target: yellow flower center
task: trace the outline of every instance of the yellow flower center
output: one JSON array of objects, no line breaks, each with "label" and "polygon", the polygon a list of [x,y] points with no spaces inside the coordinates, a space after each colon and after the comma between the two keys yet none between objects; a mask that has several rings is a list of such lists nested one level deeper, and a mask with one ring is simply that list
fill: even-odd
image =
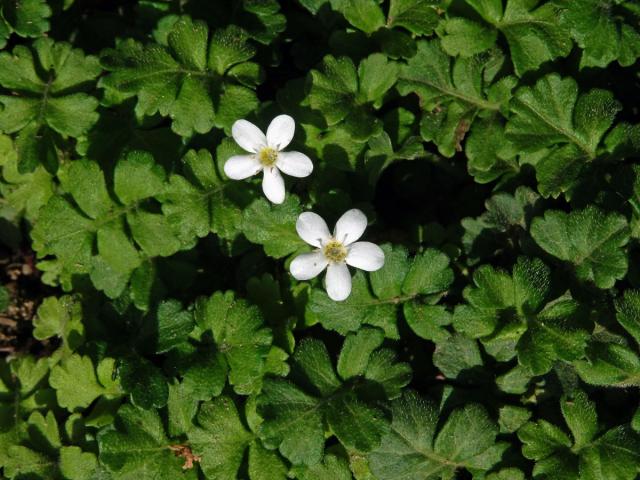
[{"label": "yellow flower center", "polygon": [[336,263],[340,263],[344,261],[348,253],[347,248],[340,242],[336,240],[330,240],[323,248],[323,253],[326,258],[330,261]]},{"label": "yellow flower center", "polygon": [[272,166],[276,163],[278,156],[278,151],[269,147],[264,147],[266,148],[262,148],[258,154],[258,158],[260,162],[264,167],[268,167]]}]

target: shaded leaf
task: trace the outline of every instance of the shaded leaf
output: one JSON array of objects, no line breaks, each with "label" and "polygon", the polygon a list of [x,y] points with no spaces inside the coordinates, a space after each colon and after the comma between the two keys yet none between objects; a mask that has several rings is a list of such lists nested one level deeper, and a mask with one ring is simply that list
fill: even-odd
[{"label": "shaded leaf", "polygon": [[[165,44],[150,44],[145,46],[133,40],[122,41],[117,49],[107,50],[101,55],[101,64],[112,73],[101,80],[101,85],[129,96],[137,95],[136,112],[140,115],[152,115],[156,113],[171,117],[173,131],[183,136],[190,136],[196,133],[206,133],[214,127],[229,129],[235,119],[243,117],[257,106],[257,99],[252,89],[237,83],[231,74],[230,67],[238,68],[253,57],[255,50],[247,41],[246,33],[234,26],[210,33],[207,24],[183,15],[174,23],[167,35]],[[258,68],[250,81],[257,83]]]},{"label": "shaded leaf", "polygon": [[437,429],[439,412],[433,403],[425,401],[413,392],[407,392],[402,398],[393,402],[393,420],[390,432],[384,437],[380,446],[369,455],[369,463],[372,471],[380,480],[406,478],[434,479],[453,476],[457,470],[465,468],[473,470],[487,471],[498,461],[506,445],[494,443],[498,431],[497,426],[492,422],[482,407],[478,405],[470,404],[452,412],[445,423]]},{"label": "shaded leaf", "polygon": [[560,211],[546,211],[544,217],[535,218],[531,226],[531,234],[534,239],[544,250],[561,260],[568,262],[574,269],[576,276],[583,281],[590,281],[600,288],[611,288],[617,280],[623,278],[627,271],[628,261],[624,248],[629,239],[629,230],[625,217],[615,213],[607,213],[593,206],[589,206],[582,210],[575,210],[568,214]]}]

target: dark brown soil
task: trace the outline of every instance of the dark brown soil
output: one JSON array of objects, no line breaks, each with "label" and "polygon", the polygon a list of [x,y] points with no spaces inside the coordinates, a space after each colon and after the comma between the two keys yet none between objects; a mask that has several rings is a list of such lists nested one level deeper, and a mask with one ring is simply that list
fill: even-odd
[{"label": "dark brown soil", "polygon": [[14,356],[22,353],[47,354],[53,346],[48,340],[39,341],[32,337],[33,319],[43,298],[54,293],[54,289],[43,284],[40,280],[41,274],[35,266],[35,256],[34,252],[26,248],[16,251],[12,251],[0,245],[0,284],[7,290],[9,297],[9,304],[7,308],[0,312],[0,356]]}]

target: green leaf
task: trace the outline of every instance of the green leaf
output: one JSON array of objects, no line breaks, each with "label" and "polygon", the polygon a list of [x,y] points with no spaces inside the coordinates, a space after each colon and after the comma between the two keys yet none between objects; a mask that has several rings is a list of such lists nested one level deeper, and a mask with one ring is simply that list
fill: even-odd
[{"label": "green leaf", "polygon": [[[224,26],[231,24],[239,26],[243,30],[242,37],[247,36],[267,46],[277,39],[287,25],[287,18],[280,11],[282,6],[275,0],[248,0],[239,5],[232,0],[220,0],[213,9],[206,4],[200,3],[188,6],[184,11],[189,11],[206,21],[209,25]],[[159,16],[163,16],[169,11],[174,12],[183,11],[182,9],[175,9],[164,3],[154,2],[145,6],[145,10],[153,6]],[[162,36],[156,34],[156,38],[165,37],[174,22],[179,18],[175,15],[171,15],[163,20],[169,24]],[[233,41],[233,37],[227,40]]]},{"label": "green leaf", "polygon": [[486,478],[486,480],[525,480],[525,475],[520,469],[514,468],[504,468],[497,472],[493,472],[489,474]]},{"label": "green leaf", "polygon": [[520,365],[516,365],[516,366],[502,375],[498,376],[496,379],[496,384],[499,388],[501,390],[507,393],[518,394],[522,394],[526,392],[530,382],[531,382],[533,375],[529,369]]},{"label": "green leaf", "polygon": [[3,286],[1,287],[0,288],[0,313],[4,312],[9,307],[10,303],[10,295],[8,290]]},{"label": "green leaf", "polygon": [[[321,158],[326,159],[327,164],[342,170],[351,171],[355,169],[361,159],[366,140],[355,139],[347,128],[327,128],[327,123],[331,117],[334,122],[339,122],[343,114],[337,111],[343,109],[342,104],[346,94],[348,104],[350,98],[355,98],[349,88],[344,92],[344,83],[349,83],[349,74],[347,78],[341,79],[337,72],[323,65],[323,70],[319,76],[319,86],[317,102],[321,104],[327,103],[327,109],[320,110],[314,109],[310,106],[312,95],[307,94],[310,88],[309,82],[313,82],[313,73],[305,79],[297,79],[288,81],[284,87],[278,91],[277,100],[282,110],[290,113],[299,122],[304,134],[306,150],[302,149],[313,158]],[[327,188],[332,188],[336,185],[332,183]],[[337,91],[331,91],[334,84]],[[326,76],[337,77],[329,80]],[[364,126],[354,125],[360,129]],[[333,113],[334,104],[337,109]],[[326,194],[326,189],[320,192]],[[329,180],[334,182],[335,178]]]},{"label": "green leaf", "polygon": [[5,464],[10,455],[8,451],[9,447],[20,444],[28,438],[28,430],[27,419],[35,409],[51,408],[55,401],[55,397],[50,389],[45,389],[46,384],[45,379],[49,371],[49,358],[41,358],[37,360],[32,356],[22,356],[12,360],[9,365],[4,359],[0,364],[0,448],[0,464]]},{"label": "green leaf", "polygon": [[[61,406],[71,411],[88,407],[94,400],[100,396],[111,398],[121,395],[120,387],[117,382],[110,381],[105,385],[101,384],[97,377],[93,362],[90,357],[73,354],[63,360],[51,370],[49,381],[50,385],[55,389],[58,402]],[[114,362],[104,359],[102,368],[112,366]]]},{"label": "green leaf", "polygon": [[452,323],[452,317],[451,313],[447,311],[445,307],[440,305],[425,305],[414,302],[409,302],[404,305],[403,310],[404,316],[409,326],[415,334],[424,339],[433,341],[435,343],[446,341],[450,334],[448,330],[444,327]]},{"label": "green leaf", "polygon": [[569,398],[564,398],[561,402],[561,408],[563,416],[571,432],[574,439],[574,449],[580,449],[590,443],[594,438],[598,430],[597,419],[597,414],[595,408],[595,404],[591,402],[584,392],[578,391]]},{"label": "green leaf", "polygon": [[382,172],[394,162],[402,160],[412,160],[427,156],[420,138],[416,136],[409,137],[402,145],[397,148],[394,147],[387,132],[383,131],[379,135],[371,137],[368,141],[367,145],[368,149],[365,153],[365,167],[369,172],[369,180],[372,185],[376,184]]},{"label": "green leaf", "polygon": [[95,454],[88,452],[83,452],[78,446],[69,446],[60,448],[60,471],[64,478],[70,480],[89,480],[93,478],[98,465]]},{"label": "green leaf", "polygon": [[353,278],[351,295],[343,302],[333,302],[322,289],[313,289],[306,313],[309,318],[319,320],[324,327],[343,333],[356,330],[364,323],[382,328],[388,337],[397,339],[398,335],[396,328],[397,304],[412,301],[418,297],[424,297],[429,301],[437,300],[446,290],[453,280],[453,273],[449,266],[449,258],[444,254],[434,249],[428,249],[409,260],[408,253],[405,248],[384,246],[385,264],[383,268],[370,274],[372,289],[367,284],[366,279],[361,272],[357,272]]},{"label": "green leaf", "polygon": [[299,344],[292,358],[293,362],[289,380],[267,378],[258,399],[258,411],[264,420],[259,429],[260,437],[267,448],[278,448],[281,454],[294,464],[315,465],[321,460],[325,441],[325,426],[346,448],[365,453],[376,447],[387,428],[386,414],[379,408],[378,401],[399,395],[401,390],[410,380],[408,364],[396,363],[395,355],[391,351],[375,349],[381,335],[373,330],[364,330],[357,334],[352,334],[345,340],[338,364],[339,371],[351,377],[341,379],[337,376],[324,343],[314,339],[305,340]]},{"label": "green leaf", "polygon": [[295,340],[290,330],[292,318],[295,313],[291,305],[286,302],[284,293],[279,282],[270,274],[264,274],[260,276],[251,277],[247,282],[247,297],[249,301],[259,307],[266,322],[274,331],[274,338],[276,342],[284,347],[288,350],[292,351],[295,344]]},{"label": "green leaf", "polygon": [[203,150],[189,150],[182,160],[184,175],[173,174],[169,176],[168,184],[160,198],[162,210],[173,229],[184,242],[191,241],[198,237],[203,237],[212,232],[225,239],[233,240],[241,233],[243,211],[248,207],[255,194],[251,188],[239,188],[234,182],[224,181],[216,169],[210,152]]},{"label": "green leaf", "polygon": [[395,84],[398,74],[397,64],[387,60],[386,56],[376,53],[362,60],[357,69],[349,57],[336,58],[330,55],[324,57],[320,70],[312,70],[310,74],[310,88],[308,97],[309,105],[321,113],[329,126],[337,125],[356,141],[365,141],[371,137],[380,134],[382,127],[381,121],[373,115],[373,110],[380,108],[383,97]]},{"label": "green leaf", "polygon": [[37,315],[34,319],[34,330],[33,334],[35,338],[42,340],[56,336],[62,339],[65,346],[74,352],[84,341],[85,334],[82,319],[83,312],[81,303],[76,299],[70,296],[63,296],[59,298],[51,297],[44,299],[38,310]]},{"label": "green leaf", "polygon": [[[114,173],[114,191],[123,204],[130,205],[150,197],[155,196],[163,192],[165,185],[165,173],[163,168],[155,163],[153,157],[147,154],[130,154],[118,163],[118,167]],[[106,204],[105,208],[108,208],[108,200],[104,200]],[[82,197],[74,193],[74,197]]]},{"label": "green leaf", "polygon": [[584,209],[566,213],[559,211],[547,211],[544,216],[534,219],[531,226],[531,234],[537,244],[554,257],[569,263],[573,268],[577,277],[581,280],[595,283],[597,287],[605,289],[613,286],[615,281],[624,277],[628,267],[628,261],[624,248],[629,240],[629,228],[624,216],[614,213],[607,213],[593,206],[589,206]]},{"label": "green leaf", "polygon": [[545,458],[555,451],[570,447],[571,445],[571,439],[561,429],[543,419],[535,423],[531,422],[523,426],[518,432],[518,437],[524,444],[522,448],[523,455],[527,458],[537,460]]},{"label": "green leaf", "polygon": [[352,480],[352,476],[348,462],[344,459],[335,455],[329,454],[324,457],[322,462],[311,466],[297,466],[293,468],[296,478],[300,480],[322,480],[326,479],[341,480]]},{"label": "green leaf", "polygon": [[351,60],[346,57],[336,58],[332,56],[328,56],[323,59],[322,66],[322,71],[311,70],[311,89],[309,93],[309,101],[312,108],[318,109],[325,118],[330,126],[338,123],[347,117],[358,93],[358,78],[356,68]]},{"label": "green leaf", "polygon": [[410,382],[412,375],[410,368],[406,363],[399,362],[395,352],[391,349],[383,348],[372,352],[366,369],[363,376],[374,384],[374,391],[381,388],[384,392],[387,398],[392,399],[400,396],[404,387]]},{"label": "green leaf", "polygon": [[2,459],[5,475],[9,478],[55,480],[63,478],[69,480],[87,480],[95,478],[94,474],[97,466],[96,456],[91,452],[83,452],[79,446],[62,446],[59,429],[53,412],[49,411],[45,416],[39,412],[33,412],[30,416],[28,422],[28,435],[21,440],[22,445],[13,444],[8,446]]},{"label": "green leaf", "polygon": [[[483,119],[476,122],[473,129],[467,139],[465,146],[465,153],[468,159],[467,167],[469,174],[473,176],[477,183],[488,183],[504,175],[508,176],[519,173],[520,167],[516,159],[517,153],[512,144],[507,138],[504,125],[489,119]],[[522,186],[517,189],[527,188]]]},{"label": "green leaf", "polygon": [[249,478],[252,480],[269,480],[274,479],[276,480],[288,478],[288,468],[280,456],[275,452],[268,450],[257,440],[250,445],[249,451],[248,462]]},{"label": "green leaf", "polygon": [[570,29],[571,34],[582,51],[580,67],[605,67],[610,63],[616,60],[623,66],[631,66],[640,55],[640,32],[637,27],[637,20],[639,13],[633,1],[615,0],[598,1],[594,0],[564,0],[559,3],[563,7],[562,22]]},{"label": "green leaf", "polygon": [[609,91],[596,89],[584,94],[579,95],[577,82],[571,78],[562,79],[558,74],[550,74],[540,79],[533,87],[522,87],[516,91],[511,107],[512,115],[506,127],[507,136],[521,152],[533,155],[536,159],[534,165],[541,195],[557,197],[562,193],[570,194],[577,184],[580,174],[588,163],[595,161],[598,155],[598,148],[605,134],[612,125],[615,117],[621,106]]},{"label": "green leaf", "polygon": [[556,426],[544,420],[528,423],[518,431],[518,436],[524,444],[522,451],[525,457],[537,461],[533,470],[534,478],[549,478],[548,475],[554,475],[554,478],[579,479],[608,479],[633,480],[637,475],[637,466],[640,459],[640,437],[627,425],[620,425],[602,433],[598,432],[597,419],[594,405],[583,392],[577,392],[573,399],[563,398],[561,402],[562,413],[573,435],[573,440]]},{"label": "green leaf", "polygon": [[457,378],[462,374],[472,372],[475,367],[481,367],[483,364],[479,347],[476,340],[467,337],[461,334],[453,334],[436,344],[435,350],[433,354],[433,364],[448,378]]},{"label": "green leaf", "polygon": [[132,100],[120,105],[101,110],[99,119],[92,129],[83,137],[79,139],[76,148],[79,154],[96,161],[101,165],[110,165],[114,160],[122,157],[131,151],[144,150],[152,154],[157,161],[164,166],[171,165],[178,161],[183,149],[181,137],[172,132],[169,124],[162,124],[156,127],[155,122],[137,118],[132,107]]},{"label": "green leaf", "polygon": [[[287,23],[287,18],[280,11],[281,7],[280,3],[275,0],[262,0],[260,1],[251,1],[243,3],[243,7],[246,13],[242,27],[246,29],[251,37],[257,41],[266,45],[271,43],[281,32],[285,30]],[[232,11],[231,14],[235,21],[242,20],[242,16],[236,11]]]},{"label": "green leaf", "polygon": [[498,250],[510,247],[512,232],[523,234],[528,229],[532,219],[536,214],[541,212],[542,202],[540,196],[528,187],[519,186],[513,195],[505,192],[498,192],[485,202],[486,211],[476,219],[468,218],[463,219],[461,223],[466,231],[461,241],[468,256],[475,261],[484,257],[489,257]]},{"label": "green leaf", "polygon": [[173,451],[169,448],[173,443],[165,434],[161,420],[156,410],[141,410],[129,405],[124,405],[119,409],[117,419],[115,423],[104,428],[98,434],[99,460],[116,478],[129,479],[151,477],[159,480],[182,479],[197,479],[197,473],[196,469],[186,470],[182,468],[182,460],[174,455]]},{"label": "green leaf", "polygon": [[302,210],[296,197],[288,195],[282,205],[271,204],[264,199],[255,200],[243,213],[242,231],[249,241],[263,246],[267,255],[277,258],[281,258],[295,252],[305,245],[298,235],[295,228],[296,221]]},{"label": "green leaf", "polygon": [[347,20],[355,27],[366,33],[372,33],[385,24],[384,16],[382,11],[376,0],[330,0],[332,8],[342,13]]},{"label": "green leaf", "polygon": [[[371,285],[373,293],[381,299],[387,299],[391,302],[398,302],[403,294],[403,286],[411,265],[407,249],[402,246],[386,244],[381,246],[385,254],[385,259],[384,266],[377,271],[370,274]],[[414,258],[419,261],[419,255]]]},{"label": "green leaf", "polygon": [[421,125],[421,133],[424,141],[433,141],[441,154],[450,157],[462,149],[461,142],[477,117],[491,117],[506,107],[516,81],[512,77],[496,78],[504,57],[497,51],[493,50],[481,55],[468,58],[459,58],[454,61],[446,54],[438,40],[419,41],[417,54],[401,67],[398,82],[398,90],[403,95],[417,93],[424,113]]},{"label": "green leaf", "polygon": [[[223,396],[203,404],[197,416],[198,427],[187,433],[194,454],[201,456],[200,466],[207,479],[218,480],[224,480],[238,477],[238,471],[243,463],[245,452],[249,448],[254,461],[259,461],[261,465],[267,469],[250,475],[250,479],[270,478],[277,480],[286,478],[286,468],[275,452],[265,451],[253,434],[245,428],[240,418],[236,407],[231,399]],[[256,459],[256,451],[260,452],[257,456],[263,456]]]},{"label": "green leaf", "polygon": [[581,450],[581,459],[580,468],[581,476],[585,478],[597,478],[629,480],[636,478],[638,465],[640,461],[640,437],[627,426],[623,425],[611,429],[592,442],[590,446]]},{"label": "green leaf", "polygon": [[41,207],[46,204],[49,199],[54,193],[53,177],[49,174],[43,166],[37,166],[32,173],[20,173],[19,168],[17,151],[9,136],[0,135],[0,163],[2,167],[0,177],[0,193],[12,210],[12,217],[23,216],[31,222],[35,220]]},{"label": "green leaf", "polygon": [[4,465],[4,473],[10,478],[35,478],[54,478],[50,476],[56,469],[55,461],[40,453],[34,451],[24,446],[13,445],[8,448],[7,454],[7,459]]},{"label": "green leaf", "polygon": [[182,377],[181,392],[174,392],[188,395],[193,401],[204,400],[220,395],[226,383],[228,372],[228,366],[221,352],[216,352],[204,345],[196,347],[188,344],[183,344],[170,353],[169,360],[165,366],[172,375]]},{"label": "green leaf", "polygon": [[17,134],[16,143],[18,154],[18,170],[23,173],[32,171],[41,163],[54,172],[58,163],[57,144],[69,137],[77,138],[85,134],[99,117],[95,111],[99,101],[84,92],[101,72],[97,59],[91,56],[85,56],[83,52],[66,43],[56,43],[49,38],[40,38],[34,42],[31,49],[24,46],[16,46],[12,53],[4,52],[0,54],[0,84],[7,89],[21,92],[16,95],[0,95],[0,104],[4,107],[0,113],[0,130],[5,133]]},{"label": "green leaf", "polygon": [[515,432],[528,421],[531,416],[531,412],[527,409],[523,407],[510,405],[501,406],[499,413],[499,417],[500,433],[513,433]]},{"label": "green leaf", "polygon": [[437,250],[429,248],[421,254],[415,256],[402,285],[402,293],[405,295],[426,295],[440,293],[445,291],[453,281],[454,277],[453,272],[449,266],[450,262],[449,258],[443,253]]},{"label": "green leaf", "polygon": [[[611,182],[615,189],[615,195],[619,197],[621,202],[625,202],[631,208],[629,221],[631,237],[635,239],[640,237],[640,220],[638,207],[640,198],[640,171],[636,165],[622,165],[614,172]],[[610,136],[615,138],[618,132],[622,132],[621,135],[625,136],[629,133],[628,125],[624,124],[620,124],[611,132]],[[634,146],[631,150],[635,150]],[[634,132],[634,130],[629,131]]]},{"label": "green leaf", "polygon": [[207,400],[220,395],[226,384],[228,369],[225,361],[221,354],[215,353],[208,349],[192,347],[184,343],[180,348],[175,350],[171,353],[169,362],[165,364],[165,368],[171,371],[171,374],[182,377],[182,382],[175,381],[169,384],[169,393],[167,405],[168,411],[168,431],[171,436],[177,436],[182,435],[190,431],[201,400]]},{"label": "green leaf", "polygon": [[336,331],[341,334],[358,330],[362,324],[377,326],[384,329],[387,336],[391,338],[399,338],[396,323],[397,309],[395,300],[380,300],[372,294],[365,276],[362,272],[356,272],[352,279],[352,290],[350,295],[345,301],[337,302],[330,299],[324,290],[317,288],[312,290],[305,314],[310,321],[319,321],[324,328]]},{"label": "green leaf", "polygon": [[55,454],[56,450],[61,446],[60,434],[57,422],[53,412],[47,412],[46,416],[36,410],[28,418],[30,443],[38,450],[50,454]]},{"label": "green leaf", "polygon": [[370,357],[374,350],[380,347],[384,340],[384,332],[379,329],[364,327],[354,334],[349,334],[345,339],[337,364],[337,371],[341,378],[348,379],[363,374],[370,360]]},{"label": "green leaf", "polygon": [[359,88],[359,94],[363,101],[373,103],[378,109],[382,104],[383,96],[396,83],[398,72],[398,64],[393,62],[388,61],[387,57],[382,54],[372,54],[361,61],[358,68]]},{"label": "green leaf", "polygon": [[460,17],[455,17],[441,21],[438,27],[438,34],[441,39],[441,45],[444,51],[451,56],[471,57],[487,50],[495,45],[497,37],[497,32],[479,23]]},{"label": "green leaf", "polygon": [[517,353],[519,363],[537,375],[548,372],[557,359],[572,361],[582,357],[590,336],[589,321],[585,309],[569,297],[562,297],[550,302],[551,287],[550,269],[540,260],[521,257],[514,267],[512,276],[486,265],[477,269],[473,277],[476,287],[467,287],[463,294],[469,304],[456,306],[453,321],[455,329],[473,338],[480,338],[488,353],[503,361],[510,359]]},{"label": "green leaf", "polygon": [[303,7],[313,14],[317,14],[320,8],[321,8],[327,4],[329,4],[329,0],[301,0],[300,3]]},{"label": "green leaf", "polygon": [[510,48],[511,58],[517,75],[521,76],[528,71],[537,69],[541,64],[559,57],[565,57],[571,52],[572,44],[569,33],[560,20],[562,10],[552,2],[547,2],[539,0],[509,0],[503,12],[502,2],[475,0],[466,0],[482,17],[485,21],[492,25],[505,36]]},{"label": "green leaf", "polygon": [[467,405],[452,412],[436,433],[439,412],[433,403],[425,401],[415,393],[410,391],[401,398],[393,402],[393,421],[389,433],[384,437],[380,446],[369,455],[369,466],[379,480],[389,480],[399,478],[419,478],[423,479],[452,478],[457,470],[465,468],[475,471],[486,471],[499,461],[506,444],[495,443],[498,428],[481,406],[473,404]]},{"label": "green leaf", "polygon": [[138,356],[132,356],[120,360],[119,370],[121,386],[124,391],[130,395],[131,401],[135,406],[147,410],[164,407],[167,403],[169,394],[169,389],[166,378],[160,369],[148,360]]},{"label": "green leaf", "polygon": [[113,183],[113,188],[118,196],[118,201],[112,199],[108,191],[104,174],[96,163],[85,160],[74,161],[59,174],[71,197],[60,194],[52,197],[42,210],[42,221],[38,222],[31,234],[35,249],[41,257],[53,254],[62,265],[61,277],[63,281],[72,275],[87,274],[97,288],[114,299],[123,292],[135,270],[142,265],[143,259],[171,255],[178,251],[183,245],[166,217],[156,212],[156,201],[153,197],[162,193],[166,185],[164,170],[155,163],[150,155],[143,152],[131,152],[116,164]]},{"label": "green leaf", "polygon": [[438,23],[439,17],[437,7],[440,2],[437,0],[391,0],[389,10],[387,21],[387,26],[393,27],[400,26],[405,28],[416,35],[427,35],[431,33]]},{"label": "green leaf", "polygon": [[573,363],[582,380],[589,384],[596,385],[623,388],[631,386],[640,386],[640,358],[637,353],[623,346],[612,343],[593,342],[587,350],[586,358]]},{"label": "green leaf", "polygon": [[[150,44],[145,46],[133,40],[122,41],[116,50],[106,50],[101,57],[101,65],[112,73],[101,80],[101,85],[129,96],[137,96],[136,112],[139,116],[158,114],[172,118],[172,130],[182,136],[188,137],[196,133],[206,133],[214,127],[229,129],[235,119],[244,117],[258,106],[255,93],[251,88],[237,84],[232,74],[232,66],[238,69],[254,56],[255,49],[247,43],[247,34],[234,25],[210,34],[206,23],[183,16],[174,22],[163,44]],[[249,80],[254,86],[258,79],[259,69],[255,69],[255,73]]]},{"label": "green leaf", "polygon": [[626,290],[622,298],[617,299],[615,305],[617,314],[616,317],[618,321],[636,341],[640,346],[640,292],[636,290]]},{"label": "green leaf", "polygon": [[588,325],[584,310],[574,300],[561,298],[554,302],[549,303],[536,317],[535,321],[529,320],[527,332],[523,334],[516,346],[520,363],[531,370],[535,374],[545,373],[552,368],[554,360],[558,358],[569,361],[581,358],[584,352],[591,333],[584,328]]},{"label": "green leaf", "polygon": [[[305,393],[287,381],[266,379],[261,394],[258,398],[258,407],[265,420],[259,431],[260,437],[267,448],[278,448],[281,454],[295,464],[303,463],[308,464],[314,464],[319,462],[322,456],[324,445],[324,432],[322,422],[322,414],[318,408],[319,400]],[[285,411],[280,411],[280,406],[284,406]]]},{"label": "green leaf", "polygon": [[156,312],[148,317],[144,326],[142,334],[145,348],[157,353],[164,353],[181,344],[186,341],[194,327],[195,323],[192,313],[183,309],[181,303],[176,300],[164,300],[158,306]]},{"label": "green leaf", "polygon": [[633,430],[637,433],[639,432],[640,428],[639,429],[640,418],[640,414],[638,408],[635,412],[631,421],[631,426]]},{"label": "green leaf", "polygon": [[201,332],[203,339],[210,335],[216,348],[224,357],[229,367],[229,382],[237,393],[245,395],[259,391],[263,375],[265,374],[265,363],[272,341],[272,334],[271,329],[265,327],[263,319],[257,307],[249,305],[246,301],[234,298],[233,292],[216,292],[213,296],[206,298],[201,298],[196,304],[194,313],[196,322]]},{"label": "green leaf", "polygon": [[167,431],[170,436],[175,437],[185,434],[193,428],[193,421],[199,406],[200,400],[194,393],[188,384],[185,382],[178,383],[177,381],[169,384],[168,388],[167,409],[168,422],[167,423]]},{"label": "green leaf", "polygon": [[473,279],[476,288],[468,287],[464,292],[464,297],[475,312],[469,312],[466,305],[457,308],[455,313],[454,322],[456,329],[475,336],[481,336],[491,334],[498,323],[501,310],[512,310],[514,314],[524,315],[537,312],[543,307],[550,290],[550,269],[539,260],[521,257],[514,268],[512,277],[503,271],[495,269],[489,265],[482,266],[475,271]]},{"label": "green leaf", "polygon": [[14,0],[3,0],[0,5],[2,15],[0,19],[0,30],[2,33],[0,39],[0,48],[4,47],[7,39],[12,31],[23,37],[40,37],[50,29],[49,19],[52,13],[51,7],[47,5],[46,0],[24,0],[19,2]]}]

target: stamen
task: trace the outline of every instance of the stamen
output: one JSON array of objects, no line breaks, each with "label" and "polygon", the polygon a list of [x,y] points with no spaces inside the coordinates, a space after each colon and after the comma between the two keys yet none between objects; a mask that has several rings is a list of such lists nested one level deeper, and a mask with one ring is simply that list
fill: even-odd
[{"label": "stamen", "polygon": [[269,147],[264,147],[266,148],[262,148],[258,154],[258,158],[261,164],[265,167],[269,167],[273,166],[276,162],[278,157],[278,151],[274,149]]},{"label": "stamen", "polygon": [[341,263],[345,260],[348,253],[347,248],[342,244],[344,243],[334,239],[330,239],[323,248],[323,253],[326,258],[331,262],[336,263]]}]

